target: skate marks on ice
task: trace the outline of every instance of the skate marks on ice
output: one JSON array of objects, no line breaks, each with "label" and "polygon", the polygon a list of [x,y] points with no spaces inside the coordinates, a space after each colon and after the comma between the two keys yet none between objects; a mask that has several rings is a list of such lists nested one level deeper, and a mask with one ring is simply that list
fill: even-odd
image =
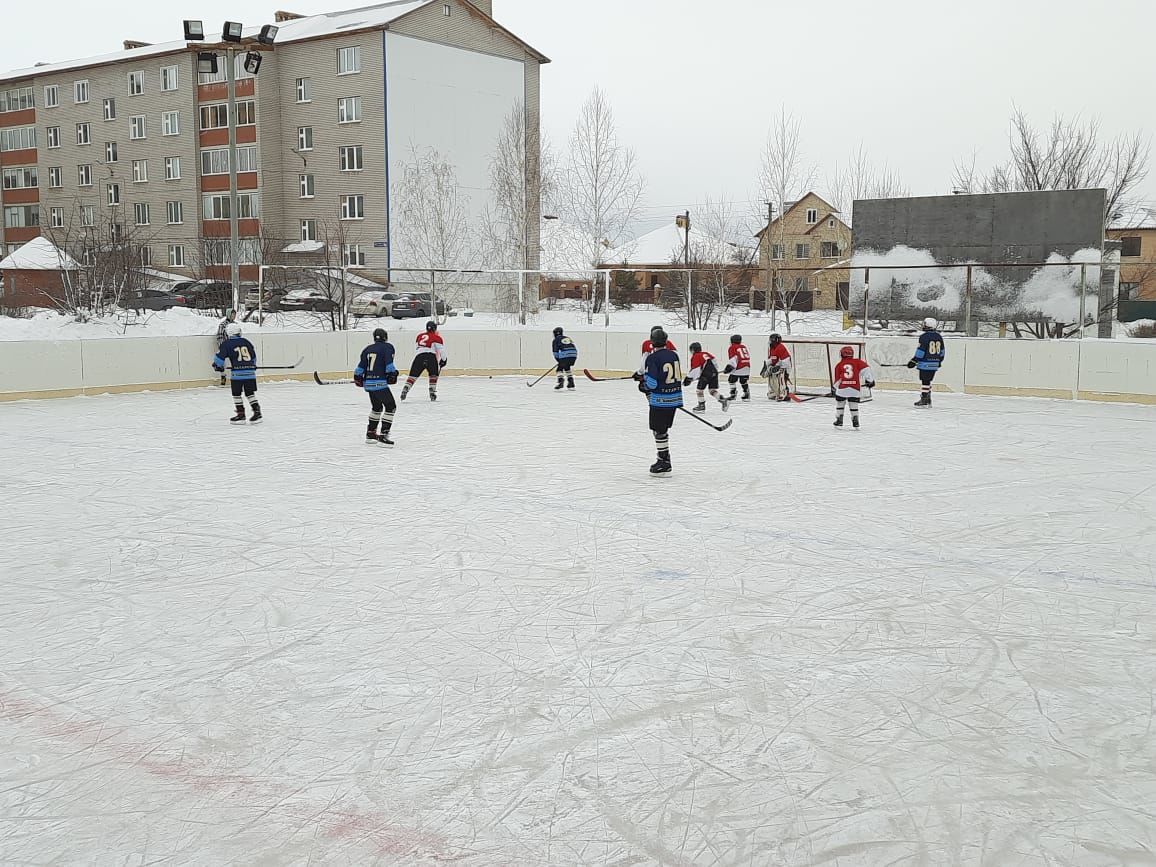
[{"label": "skate marks on ice", "polygon": [[[229,429],[219,391],[121,396],[6,407],[0,451],[19,501],[1,557],[0,860],[82,861],[93,852],[160,863],[783,864],[1111,864],[1136,860],[1155,847],[1156,755],[1152,747],[1154,495],[1133,445],[1155,418],[1144,409],[947,396],[924,416],[888,394],[863,411],[871,446],[828,445],[829,405],[749,407],[728,433],[726,446],[688,422],[673,428],[675,475],[660,487],[644,477],[654,450],[637,392],[589,389],[560,410],[514,380],[447,380],[437,405],[410,398],[398,413],[396,451],[366,452],[362,394],[294,385],[262,387],[266,426]],[[29,458],[20,444],[39,435],[52,446]],[[184,424],[182,449],[167,441]]]}]

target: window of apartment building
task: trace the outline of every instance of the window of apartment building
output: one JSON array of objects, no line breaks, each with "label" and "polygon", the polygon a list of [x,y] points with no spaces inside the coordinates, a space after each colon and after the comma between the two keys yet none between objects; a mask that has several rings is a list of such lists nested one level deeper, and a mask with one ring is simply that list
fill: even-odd
[{"label": "window of apartment building", "polygon": [[4,227],[9,228],[26,228],[39,226],[39,205],[22,205],[18,206],[8,206],[4,208]]},{"label": "window of apartment building", "polygon": [[771,249],[771,260],[781,260],[785,258],[784,249],[783,245],[779,244],[772,244]]},{"label": "window of apartment building", "polygon": [[[224,83],[227,79],[227,66],[223,59],[218,64],[218,69],[216,73],[198,73],[198,80],[200,84]],[[253,77],[252,73],[248,72],[244,67],[245,53],[237,53],[235,60],[235,79],[239,80]]]},{"label": "window of apartment building", "polygon": [[152,266],[152,249],[148,245],[140,247],[140,262],[142,266],[147,267]]},{"label": "window of apartment building", "polygon": [[1120,253],[1121,257],[1137,257],[1141,256],[1142,248],[1142,238],[1138,236],[1132,237],[1120,237],[1121,247]]},{"label": "window of apartment building", "polygon": [[808,291],[807,281],[805,277],[797,277],[794,278],[794,291],[797,297]]},{"label": "window of apartment building", "polygon": [[300,221],[300,233],[302,241],[317,241],[318,232],[316,219],[304,219]]},{"label": "window of apartment building", "polygon": [[366,265],[366,257],[361,244],[347,244],[343,246],[343,261],[346,267],[362,267]]},{"label": "window of apartment building", "polygon": [[78,186],[85,187],[92,185],[92,168],[91,164],[82,164],[77,166],[78,172]]},{"label": "window of apartment building", "polygon": [[173,65],[161,67],[160,73],[161,91],[176,91],[178,88],[178,66]]},{"label": "window of apartment building", "polygon": [[74,91],[74,103],[79,104],[89,103],[89,80],[78,80],[73,83]]},{"label": "window of apartment building", "polygon": [[299,177],[300,198],[313,198],[315,195],[315,179],[313,174],[301,174]]},{"label": "window of apartment building", "polygon": [[306,77],[296,79],[296,103],[306,103],[311,102],[311,78]]},{"label": "window of apartment building", "polygon": [[180,134],[180,111],[167,111],[162,113],[162,136],[175,136]]},{"label": "window of apartment building", "polygon": [[[203,220],[223,220],[230,219],[229,194],[203,196]],[[252,192],[237,194],[238,210],[237,215],[239,219],[249,219],[259,217],[259,193]]]},{"label": "window of apartment building", "polygon": [[81,249],[80,256],[80,261],[83,266],[88,267],[94,267],[96,263],[96,251],[91,245],[87,244]]},{"label": "window of apartment building", "polygon": [[338,107],[339,123],[344,124],[361,122],[361,96],[340,98]]},{"label": "window of apartment building", "polygon": [[108,183],[106,186],[106,201],[109,206],[115,206],[120,204],[121,200],[119,183]]},{"label": "window of apartment building", "polygon": [[[202,106],[200,110],[200,130],[220,129],[228,128],[228,103],[216,103]],[[255,125],[255,101],[251,100],[237,102],[237,126]]]},{"label": "window of apartment building", "polygon": [[143,70],[128,72],[128,94],[131,96],[141,95],[144,91],[144,84],[145,74]]},{"label": "window of apartment building", "polygon": [[2,179],[2,185],[4,190],[34,188],[38,186],[38,171],[36,166],[3,168]]},{"label": "window of apartment building", "polygon": [[167,223],[170,225],[176,225],[183,224],[183,202],[179,201],[168,201],[166,204],[166,209]]},{"label": "window of apartment building", "polygon": [[95,225],[94,219],[95,215],[95,209],[93,205],[81,205],[79,209],[80,219],[80,225],[83,227],[91,227]]},{"label": "window of apartment building", "polygon": [[[229,240],[213,240],[205,243],[204,254],[206,264],[215,265],[230,265],[232,245]],[[254,239],[240,239],[237,248],[237,259],[240,264],[255,264],[260,256],[259,244]]]},{"label": "window of apartment building", "polygon": [[360,195],[341,196],[341,220],[359,220],[364,219],[365,214],[364,205],[364,196]]},{"label": "window of apartment building", "polygon": [[144,114],[130,117],[130,140],[139,140],[147,138],[146,127],[146,118]]},{"label": "window of apartment building", "polygon": [[103,101],[103,117],[105,121],[110,121],[115,119],[117,115],[115,99],[111,98],[105,98]]},{"label": "window of apartment building", "polygon": [[360,46],[341,48],[337,50],[337,71],[339,75],[344,75],[358,73],[361,71]]},{"label": "window of apartment building", "polygon": [[[229,152],[227,147],[201,150],[201,173],[203,175],[229,174]],[[256,146],[244,146],[236,148],[237,156],[237,172],[257,172]]]},{"label": "window of apartment building", "polygon": [[[60,127],[56,126],[51,126],[46,128],[47,147],[50,149],[58,148],[61,146],[60,139]],[[0,149],[8,149],[2,147],[2,142],[0,142]]]},{"label": "window of apartment building", "polygon": [[91,144],[91,124],[87,122],[76,124],[76,141],[77,145],[87,145]]},{"label": "window of apartment building", "polygon": [[443,4],[443,17],[450,17],[452,13],[452,9],[451,5],[447,3],[448,4]]},{"label": "window of apartment building", "polygon": [[113,163],[118,162],[118,147],[117,142],[106,142],[106,148],[105,159],[106,163]]},{"label": "window of apartment building", "polygon": [[64,209],[61,207],[52,207],[50,210],[50,222],[49,224],[51,228],[64,228]]},{"label": "window of apartment building", "polygon": [[823,241],[820,245],[821,252],[820,253],[821,258],[836,258],[840,255],[837,242]]},{"label": "window of apartment building", "polygon": [[311,151],[313,148],[313,127],[298,127],[298,151]]},{"label": "window of apartment building", "polygon": [[1135,300],[1138,294],[1140,283],[1136,282],[1121,282],[1119,285],[1119,293],[1118,298],[1120,302],[1125,302]]},{"label": "window of apartment building", "polygon": [[832,216],[828,220],[828,228],[835,228],[836,224],[836,218]]},{"label": "window of apartment building", "polygon": [[[10,151],[30,149],[37,147],[36,136],[36,128],[31,126],[13,127],[0,129],[0,151]],[[52,130],[56,129],[56,142],[55,147],[59,147],[59,127],[47,127],[48,133],[49,147],[53,147],[52,141],[53,139]]]},{"label": "window of apartment building", "polygon": [[339,149],[340,165],[340,170],[344,172],[359,171],[363,170],[363,150],[362,146],[344,146]]},{"label": "window of apartment building", "polygon": [[181,178],[181,165],[179,157],[165,157],[165,180],[177,180]]},{"label": "window of apartment building", "polygon": [[59,106],[59,85],[49,85],[43,87],[44,105],[46,108]]},{"label": "window of apartment building", "polygon": [[811,208],[806,210],[805,217],[806,224],[813,225],[818,222],[818,210]]},{"label": "window of apartment building", "polygon": [[175,244],[170,244],[168,247],[168,264],[172,267],[183,267],[185,263],[184,253],[184,249],[183,245]]},{"label": "window of apartment building", "polygon": [[49,180],[48,184],[49,188],[62,188],[62,167],[49,167]]},{"label": "window of apartment building", "polygon": [[0,92],[0,113],[16,111],[34,108],[33,88],[28,86]]},{"label": "window of apartment building", "polygon": [[796,243],[795,248],[795,259],[810,259],[810,243]]},{"label": "window of apartment building", "polygon": [[135,225],[142,226],[150,224],[150,208],[148,203],[139,202],[134,204],[134,221]]},{"label": "window of apartment building", "polygon": [[251,100],[237,102],[237,126],[256,125],[256,114],[255,101]]},{"label": "window of apartment building", "polygon": [[148,181],[148,175],[147,160],[132,160],[132,171],[134,183],[143,183]]}]

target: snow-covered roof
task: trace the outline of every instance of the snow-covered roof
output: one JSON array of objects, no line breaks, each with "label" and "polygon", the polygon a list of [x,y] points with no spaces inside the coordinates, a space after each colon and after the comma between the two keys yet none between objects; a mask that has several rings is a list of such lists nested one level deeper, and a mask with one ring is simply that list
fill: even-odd
[{"label": "snow-covered roof", "polygon": [[176,283],[177,282],[184,282],[190,280],[188,276],[147,267],[141,269],[141,273],[153,280]]},{"label": "snow-covered roof", "polygon": [[1118,230],[1127,229],[1156,229],[1156,208],[1148,207],[1134,207],[1132,208],[1122,209],[1112,214],[1112,218],[1108,229]]},{"label": "snow-covered roof", "polygon": [[287,254],[292,254],[315,253],[323,250],[325,246],[324,242],[315,240],[313,241],[301,241],[290,244],[283,248],[281,252]]},{"label": "snow-covered roof", "polygon": [[8,269],[15,270],[39,270],[46,271],[79,269],[79,265],[71,256],[44,237],[37,237],[24,244],[0,262],[0,270]]},{"label": "snow-covered roof", "polygon": [[[671,222],[617,248],[608,251],[603,258],[603,262],[608,265],[628,264],[634,266],[648,265],[657,266],[669,266],[673,259],[680,258],[684,249],[685,235],[682,229]],[[725,241],[715,238],[696,228],[692,220],[689,240],[694,256],[700,260],[714,260],[714,264],[731,262],[734,249]]]},{"label": "snow-covered roof", "polygon": [[[437,0],[393,0],[383,3],[278,22],[277,44],[285,44],[352,31],[384,27],[404,16]],[[169,41],[151,45],[55,63],[48,63],[0,74],[0,81],[50,74],[80,68],[161,55],[185,50],[188,44],[183,41]],[[260,32],[261,25],[244,28],[244,38],[254,37]],[[216,35],[207,32],[208,41],[212,42]],[[522,43],[531,53],[539,54],[530,47]],[[205,22],[208,27],[215,26],[210,22]],[[508,35],[520,42],[512,33]]]}]

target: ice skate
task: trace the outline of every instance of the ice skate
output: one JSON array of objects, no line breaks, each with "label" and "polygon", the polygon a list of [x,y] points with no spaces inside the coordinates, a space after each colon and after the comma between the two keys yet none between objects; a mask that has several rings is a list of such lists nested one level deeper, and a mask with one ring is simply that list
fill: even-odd
[{"label": "ice skate", "polygon": [[844,424],[844,421],[842,417],[838,417],[833,423],[833,426],[837,428],[842,428]]},{"label": "ice skate", "polygon": [[650,467],[650,473],[653,475],[669,474],[672,470],[672,466],[669,460],[659,459]]},{"label": "ice skate", "polygon": [[259,424],[263,420],[263,416],[261,411],[259,408],[255,408],[249,420],[250,424]]},{"label": "ice skate", "polygon": [[706,405],[705,401],[701,401],[693,408],[692,412],[706,412]]},{"label": "ice skate", "polygon": [[235,424],[242,424],[246,422],[246,415],[243,409],[237,411],[235,415],[229,419],[230,423]]},{"label": "ice skate", "polygon": [[410,390],[410,386],[406,384],[403,388],[400,394],[400,400],[405,401]]},{"label": "ice skate", "polygon": [[437,394],[436,392],[431,390],[429,393],[429,399],[432,403],[433,402],[437,400]]},{"label": "ice skate", "polygon": [[567,386],[565,387],[569,390],[572,390],[576,388],[575,382],[573,377],[568,377],[567,382]]},{"label": "ice skate", "polygon": [[932,405],[930,393],[922,393],[919,400],[914,403],[914,407],[921,408],[929,407]]},{"label": "ice skate", "polygon": [[377,443],[384,446],[394,446],[394,441],[389,436],[388,432],[384,432],[375,438]]},{"label": "ice skate", "polygon": [[560,390],[564,389],[565,385],[564,380],[560,378],[558,380],[554,390]]},{"label": "ice skate", "polygon": [[860,420],[857,416],[852,419],[852,427],[857,430],[860,429]]}]

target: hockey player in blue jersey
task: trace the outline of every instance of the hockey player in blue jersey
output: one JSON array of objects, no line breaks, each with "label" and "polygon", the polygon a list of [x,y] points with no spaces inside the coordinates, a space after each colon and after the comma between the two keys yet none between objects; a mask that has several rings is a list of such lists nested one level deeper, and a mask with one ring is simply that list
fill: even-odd
[{"label": "hockey player in blue jersey", "polygon": [[557,363],[557,384],[554,390],[561,390],[564,386],[569,389],[576,389],[572,371],[578,357],[578,350],[572,339],[564,335],[564,329],[556,326],[553,331],[552,353]]},{"label": "hockey player in blue jersey", "polygon": [[363,349],[353,375],[355,384],[365,390],[370,400],[371,407],[366,434],[366,443],[393,446],[393,442],[389,436],[397,406],[389,386],[397,383],[398,371],[394,363],[395,349],[388,341],[388,334],[383,328],[376,328],[373,333],[373,343]]},{"label": "hockey player in blue jersey", "polygon": [[243,424],[246,420],[246,415],[243,395],[248,398],[251,411],[250,423],[256,424],[262,421],[262,412],[256,396],[257,386],[256,379],[257,353],[252,343],[241,336],[242,330],[240,324],[231,321],[226,327],[226,339],[219,346],[212,363],[213,369],[223,375],[227,360],[231,369],[231,387],[235,408],[235,414],[229,421],[235,424]]},{"label": "hockey player in blue jersey", "polygon": [[945,349],[943,336],[938,330],[938,323],[935,318],[927,317],[922,324],[923,331],[913,358],[907,364],[907,368],[918,368],[921,385],[921,394],[919,399],[914,405],[919,408],[931,407],[932,383],[945,358]]},{"label": "hockey player in blue jersey", "polygon": [[683,406],[682,387],[683,375],[678,354],[668,346],[668,336],[660,326],[651,331],[653,350],[646,359],[643,374],[638,386],[640,391],[648,396],[649,408],[649,426],[654,436],[657,452],[657,462],[649,469],[655,475],[670,473],[672,469],[669,445],[669,432],[678,408]]}]

